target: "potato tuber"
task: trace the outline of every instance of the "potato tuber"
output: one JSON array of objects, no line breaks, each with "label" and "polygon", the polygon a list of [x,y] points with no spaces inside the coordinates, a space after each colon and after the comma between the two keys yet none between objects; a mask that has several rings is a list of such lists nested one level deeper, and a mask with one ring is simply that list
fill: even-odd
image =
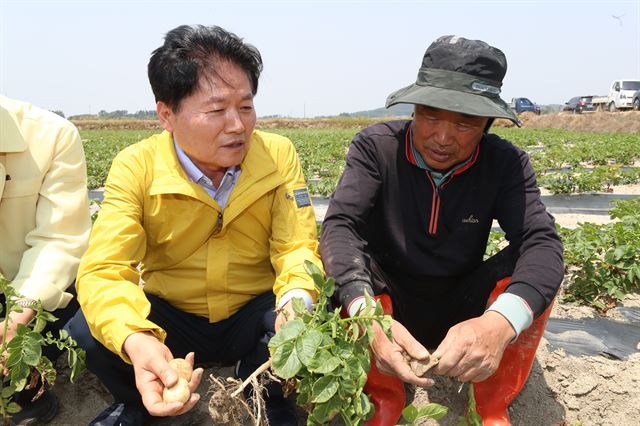
[{"label": "potato tuber", "polygon": [[188,383],[184,378],[180,377],[175,385],[169,387],[165,387],[163,391],[163,401],[166,403],[176,402],[185,403],[190,399],[191,393],[189,388]]},{"label": "potato tuber", "polygon": [[177,371],[179,377],[183,378],[188,382],[190,382],[193,371],[192,367],[185,359],[179,358],[175,358],[169,362],[170,367],[176,371]]}]

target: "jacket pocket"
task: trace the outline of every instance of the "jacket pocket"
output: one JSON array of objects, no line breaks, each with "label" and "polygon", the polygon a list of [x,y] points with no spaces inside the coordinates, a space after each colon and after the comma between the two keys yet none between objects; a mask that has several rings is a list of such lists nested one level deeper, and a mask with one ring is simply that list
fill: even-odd
[{"label": "jacket pocket", "polygon": [[38,194],[41,186],[41,179],[27,179],[13,178],[13,179],[5,181],[3,193],[1,198],[11,198],[26,197],[33,196]]}]

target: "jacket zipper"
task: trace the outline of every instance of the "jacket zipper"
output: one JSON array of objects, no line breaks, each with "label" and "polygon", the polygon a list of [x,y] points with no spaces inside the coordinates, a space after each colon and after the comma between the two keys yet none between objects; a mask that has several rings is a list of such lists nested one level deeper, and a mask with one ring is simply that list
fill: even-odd
[{"label": "jacket zipper", "polygon": [[431,183],[433,190],[432,200],[431,213],[428,228],[428,235],[436,235],[437,232],[438,218],[440,203],[440,195],[439,190],[429,172],[425,171],[429,181]]}]

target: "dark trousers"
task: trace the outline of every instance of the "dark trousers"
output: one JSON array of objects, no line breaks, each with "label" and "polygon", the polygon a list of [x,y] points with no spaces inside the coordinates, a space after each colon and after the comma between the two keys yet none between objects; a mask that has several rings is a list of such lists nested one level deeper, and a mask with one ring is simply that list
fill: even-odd
[{"label": "dark trousers", "polygon": [[430,291],[428,282],[424,283],[426,291],[411,291],[402,288],[402,283],[393,282],[372,259],[372,280],[375,294],[389,293],[393,302],[393,317],[407,328],[410,333],[428,349],[436,348],[444,338],[452,326],[468,319],[480,316],[484,313],[489,296],[497,281],[513,274],[515,258],[508,247],[484,262],[475,270],[468,274],[460,277],[448,287],[439,289],[435,292]]},{"label": "dark trousers", "polygon": [[[269,340],[274,333],[275,317],[274,307],[276,298],[271,291],[256,297],[228,319],[215,323],[210,323],[206,318],[179,310],[161,298],[147,293],[147,297],[151,304],[151,312],[148,319],[164,329],[168,333],[165,343],[175,357],[185,357],[188,352],[195,352],[195,360],[197,364],[213,362],[232,363],[241,360],[238,376],[243,379],[269,358],[267,346]],[[141,398],[136,388],[133,367],[125,362],[92,337],[81,309],[68,325],[69,333],[85,351],[87,368],[96,375],[112,394],[116,402],[141,403]],[[268,387],[269,395],[282,394],[280,385]]]},{"label": "dark trousers", "polygon": [[[79,306],[75,296],[75,282],[66,290],[74,296],[70,301],[66,307],[55,310],[51,312],[57,319],[56,321],[47,323],[41,334],[44,337],[48,331],[52,333],[53,337],[59,338],[59,330],[63,329],[65,325],[74,315],[79,310]],[[14,401],[23,406],[32,400],[40,386],[38,381],[38,385],[32,389],[26,389],[22,391],[15,397]],[[42,355],[45,356],[54,363],[62,353],[62,350],[58,349],[56,345],[48,345],[42,347]],[[6,298],[4,294],[0,294],[0,303],[4,306]],[[3,307],[3,314],[6,313]]]}]

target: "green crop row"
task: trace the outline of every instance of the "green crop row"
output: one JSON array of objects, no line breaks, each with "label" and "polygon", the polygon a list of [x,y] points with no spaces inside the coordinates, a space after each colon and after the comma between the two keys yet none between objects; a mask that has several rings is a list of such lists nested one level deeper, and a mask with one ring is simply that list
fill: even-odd
[{"label": "green crop row", "polygon": [[[495,128],[496,133],[528,151],[534,167],[539,174],[543,185],[554,185],[552,191],[560,193],[577,192],[587,190],[601,190],[608,185],[621,181],[634,182],[632,174],[621,172],[614,176],[609,172],[597,172],[587,176],[586,167],[614,164],[629,165],[640,159],[640,136],[632,134],[581,133],[550,129],[529,129]],[[345,156],[351,139],[361,129],[357,127],[347,128],[272,128],[267,130],[291,138],[296,147],[311,193],[319,195],[328,195],[333,191],[345,165]],[[122,148],[158,132],[158,130],[85,130],[81,131],[87,159],[90,188],[103,187],[112,159]],[[582,184],[577,181],[593,179],[594,176],[600,176],[600,184]],[[553,169],[570,168],[570,173],[553,171]]]},{"label": "green crop row", "polygon": [[104,186],[104,184],[113,160],[117,153],[127,146],[137,142],[159,132],[156,130],[82,130],[81,135],[87,164],[88,184],[90,190]]},{"label": "green crop row", "polygon": [[553,194],[565,194],[591,192],[609,192],[612,186],[634,184],[640,182],[640,168],[631,168],[625,169],[618,165],[610,165],[608,166],[597,166],[591,169],[582,168],[578,168],[565,172],[556,172],[544,174],[538,177],[538,181],[539,185],[546,188]]},{"label": "green crop row", "polygon": [[[564,260],[568,275],[564,285],[563,302],[575,302],[604,310],[613,306],[628,293],[640,292],[640,220],[640,197],[627,200],[613,200],[614,206],[609,212],[613,222],[601,225],[590,223],[581,223],[574,229],[557,227],[564,245]],[[492,231],[487,246],[485,258],[496,253],[507,244],[502,231]]]}]

